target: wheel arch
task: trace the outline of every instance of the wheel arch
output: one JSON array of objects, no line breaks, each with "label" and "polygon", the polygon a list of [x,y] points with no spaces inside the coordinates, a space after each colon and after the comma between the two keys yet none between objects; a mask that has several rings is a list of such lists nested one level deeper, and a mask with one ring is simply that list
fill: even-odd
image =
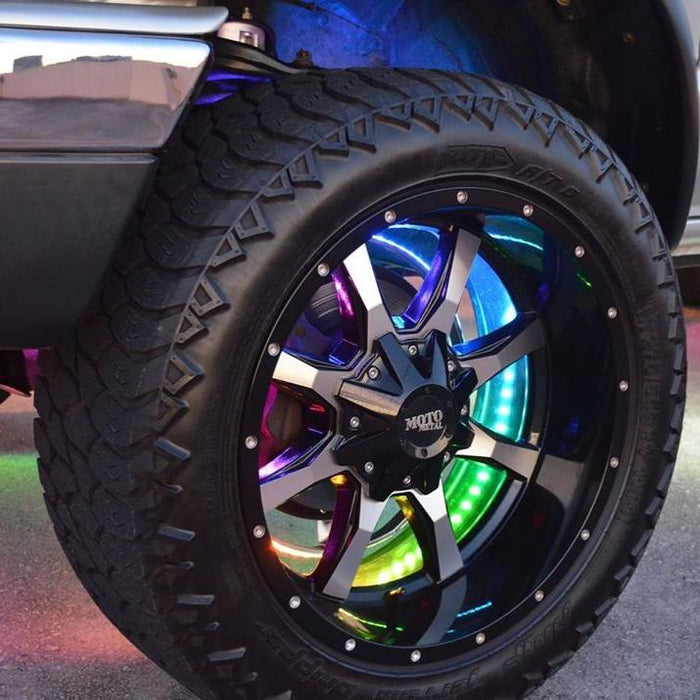
[{"label": "wheel arch", "polygon": [[[592,126],[615,149],[642,184],[656,210],[670,246],[677,245],[685,228],[696,172],[698,144],[698,106],[694,48],[683,0],[489,0],[341,0],[323,0],[313,3],[290,0],[260,0],[251,4],[255,16],[269,24],[276,33],[279,58],[290,62],[299,48],[309,50],[316,65],[327,67],[388,65],[399,67],[429,67],[476,72],[521,85],[555,101]],[[239,3],[232,3],[234,12],[240,12]]]}]

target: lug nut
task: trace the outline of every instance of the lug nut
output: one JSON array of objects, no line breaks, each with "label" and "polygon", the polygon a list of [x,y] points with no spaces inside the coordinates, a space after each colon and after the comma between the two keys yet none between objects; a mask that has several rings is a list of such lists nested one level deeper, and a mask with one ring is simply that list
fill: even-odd
[{"label": "lug nut", "polygon": [[486,635],[483,633],[478,633],[475,638],[475,641],[477,645],[481,645],[485,643],[486,639]]},{"label": "lug nut", "polygon": [[418,347],[415,345],[410,345],[408,349],[408,352],[410,356],[416,356],[418,353]]},{"label": "lug nut", "polygon": [[375,467],[373,463],[371,462],[367,462],[364,466],[364,472],[369,475],[371,475],[374,471]]},{"label": "lug nut", "polygon": [[574,251],[575,256],[580,259],[580,258],[584,257],[585,253],[585,249],[581,246],[577,246]]},{"label": "lug nut", "polygon": [[627,392],[629,389],[629,384],[626,380],[622,380],[619,384],[619,388],[621,392]]},{"label": "lug nut", "polygon": [[528,204],[523,207],[523,212],[524,216],[528,218],[532,216],[534,212],[534,208],[532,205]]},{"label": "lug nut", "polygon": [[350,418],[349,423],[351,429],[356,430],[360,427],[361,423],[361,422],[359,418],[360,417],[354,416]]},{"label": "lug nut", "polygon": [[261,525],[256,525],[253,530],[253,534],[256,539],[261,539],[265,536],[266,532],[266,531],[265,527]]},{"label": "lug nut", "polygon": [[466,406],[462,406],[460,410],[460,416],[464,417],[465,416],[468,414],[468,407],[465,405]]},{"label": "lug nut", "polygon": [[373,366],[371,366],[368,371],[368,377],[372,380],[377,380],[380,376],[380,371],[377,367]]},{"label": "lug nut", "polygon": [[590,531],[586,529],[585,529],[581,532],[580,536],[583,541],[587,541],[590,537]]},{"label": "lug nut", "polygon": [[614,307],[610,307],[607,312],[607,314],[608,318],[612,320],[616,318],[617,318],[618,312],[616,308]]},{"label": "lug nut", "polygon": [[418,663],[421,659],[422,655],[420,651],[418,650],[413,650],[410,656],[410,659],[412,663]]},{"label": "lug nut", "polygon": [[452,456],[450,453],[451,452],[446,452],[443,456],[443,461],[444,463],[448,463],[451,460]]},{"label": "lug nut", "polygon": [[447,366],[450,373],[455,372],[457,367],[456,363],[452,360],[448,360]]},{"label": "lug nut", "polygon": [[276,357],[280,355],[281,350],[280,346],[276,343],[273,343],[268,346],[268,354],[272,357]]},{"label": "lug nut", "polygon": [[327,277],[330,272],[330,270],[329,266],[325,263],[321,263],[323,264],[318,265],[317,270],[318,275],[322,277]]},{"label": "lug nut", "polygon": [[394,224],[397,218],[396,212],[392,210],[385,211],[384,218],[387,224]]},{"label": "lug nut", "polygon": [[616,457],[612,457],[609,461],[609,463],[610,467],[614,469],[618,467],[619,465],[619,459]]},{"label": "lug nut", "polygon": [[355,650],[356,646],[356,641],[353,639],[347,639],[345,643],[345,649],[347,652],[351,652]]},{"label": "lug nut", "polygon": [[412,480],[410,475],[405,477],[404,476],[403,483],[405,486],[409,486],[411,484]]},{"label": "lug nut", "polygon": [[301,600],[299,596],[294,596],[290,598],[289,603],[289,607],[294,610],[299,608],[301,605]]},{"label": "lug nut", "polygon": [[247,449],[252,450],[256,448],[258,444],[258,440],[256,436],[252,435],[245,438],[245,445]]},{"label": "lug nut", "polygon": [[462,190],[457,193],[457,200],[459,204],[465,204],[468,200],[469,197],[467,192],[463,190]]},{"label": "lug nut", "polygon": [[539,590],[534,594],[534,598],[536,602],[540,602],[544,599],[545,595],[543,591]]}]

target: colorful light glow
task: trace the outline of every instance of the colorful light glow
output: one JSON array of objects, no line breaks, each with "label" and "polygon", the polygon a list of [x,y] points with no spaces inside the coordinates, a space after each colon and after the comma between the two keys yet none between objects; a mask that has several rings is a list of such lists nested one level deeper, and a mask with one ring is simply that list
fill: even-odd
[{"label": "colorful light glow", "polygon": [[[469,460],[453,459],[445,484],[446,502],[456,540],[463,542],[492,508],[507,480],[505,470]],[[477,422],[506,437],[517,440],[522,437],[528,400],[528,359],[523,358],[489,381],[478,391],[472,415]],[[423,565],[423,554],[411,528],[406,521],[390,537],[378,539],[369,546],[355,578],[354,587],[385,585],[419,572]],[[477,256],[473,264],[467,289],[473,308],[479,336],[493,332],[516,318],[517,311],[508,292],[497,274],[481,256]],[[438,236],[437,229],[406,224],[395,224],[372,238],[372,242],[414,263],[421,272],[430,271],[430,263],[408,247],[406,234],[425,228],[424,235]],[[297,558],[294,548],[275,545],[282,561],[300,574],[310,573],[309,567],[321,557],[321,549],[297,549],[305,555]],[[404,317],[394,317],[395,327],[402,328],[405,324]]]}]

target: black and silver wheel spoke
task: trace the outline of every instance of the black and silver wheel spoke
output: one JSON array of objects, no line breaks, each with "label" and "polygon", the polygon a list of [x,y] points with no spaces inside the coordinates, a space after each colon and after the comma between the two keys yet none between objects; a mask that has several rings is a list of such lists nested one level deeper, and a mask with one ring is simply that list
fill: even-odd
[{"label": "black and silver wheel spoke", "polygon": [[262,480],[260,484],[263,509],[266,514],[275,509],[312,486],[336,475],[344,470],[334,460],[330,445],[327,444],[317,452],[303,454],[283,467],[277,472]]},{"label": "black and silver wheel spoke", "polygon": [[313,579],[316,589],[331,597],[343,600],[349,595],[358,569],[385,507],[384,502],[374,500],[365,495],[362,489],[343,488],[338,489],[338,496],[329,538],[320,562],[313,574]]},{"label": "black and silver wheel spoke", "polygon": [[464,564],[452,527],[442,484],[429,494],[414,492],[399,500],[403,511],[413,529],[422,551],[424,564],[427,571],[436,582],[446,580],[461,570]]},{"label": "black and silver wheel spoke", "polygon": [[454,623],[462,608],[467,590],[467,577],[460,577],[446,584],[440,591],[440,600],[436,611],[427,629],[419,640],[419,645],[426,646],[439,643]]},{"label": "black and silver wheel spoke", "polygon": [[335,405],[335,399],[343,379],[347,376],[347,372],[320,367],[307,360],[287,351],[283,351],[278,360],[273,375],[275,381],[296,389],[307,395],[310,393],[320,398],[330,405]]},{"label": "black and silver wheel spoke", "polygon": [[344,267],[348,278],[356,294],[358,302],[362,307],[365,320],[364,334],[368,349],[373,341],[387,334],[395,332],[394,324],[384,302],[377,280],[372,262],[366,245],[362,245],[344,260]]},{"label": "black and silver wheel spoke", "polygon": [[530,480],[534,473],[540,456],[540,451],[536,448],[526,444],[513,442],[492,432],[470,420],[469,424],[474,436],[470,446],[456,451],[455,456],[482,462],[506,469],[512,476],[525,481]]},{"label": "black and silver wheel spoke", "polygon": [[430,268],[418,293],[407,310],[406,315],[417,326],[426,320],[429,329],[441,331],[448,337],[452,329],[474,260],[479,250],[480,238],[464,229],[455,230],[443,233],[440,245]]},{"label": "black and silver wheel spoke", "polygon": [[545,343],[544,331],[538,315],[534,313],[524,313],[518,315],[515,319],[498,330],[458,346],[460,365],[465,369],[472,369],[476,375],[476,387],[480,387],[507,367],[522,358],[542,348]]}]

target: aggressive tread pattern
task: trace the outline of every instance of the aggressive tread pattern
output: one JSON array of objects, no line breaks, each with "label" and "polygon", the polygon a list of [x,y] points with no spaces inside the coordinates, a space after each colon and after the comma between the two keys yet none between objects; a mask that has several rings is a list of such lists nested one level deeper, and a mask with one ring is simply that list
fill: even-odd
[{"label": "aggressive tread pattern", "polygon": [[[276,235],[265,210],[273,202],[292,201],[301,188],[323,188],[320,161],[345,157],[354,149],[371,154],[381,147],[376,137],[380,124],[408,132],[416,125],[438,132],[447,112],[491,132],[503,119],[539,135],[543,148],[565,142],[578,159],[585,161],[595,181],[614,180],[621,202],[627,207],[657,266],[657,286],[668,302],[669,343],[675,346],[674,380],[669,399],[676,404],[663,452],[665,466],[637,543],[610,582],[609,594],[588,620],[577,625],[571,648],[546,661],[539,670],[523,672],[519,693],[525,695],[558,669],[602,621],[638,564],[665,499],[680,435],[685,386],[684,331],[674,275],[656,218],[626,169],[597,135],[561,108],[522,89],[480,77],[436,71],[373,69],[304,75],[255,86],[230,101],[193,111],[178,140],[165,152],[156,186],[139,225],[124,243],[102,293],[70,343],[43,355],[43,372],[35,400],[40,414],[36,428],[40,473],[49,512],[65,552],[90,594],[120,630],[160,665],[201,696],[259,699],[273,697],[263,673],[249,659],[245,645],[220,647],[215,595],[205,590],[189,590],[193,567],[187,553],[198,532],[181,525],[182,495],[177,479],[188,467],[190,453],[170,439],[169,430],[188,413],[187,392],[201,380],[206,370],[190,357],[189,349],[208,336],[208,320],[231,307],[219,280],[245,262],[247,242]],[[273,691],[279,697],[294,698],[292,691]]]}]

